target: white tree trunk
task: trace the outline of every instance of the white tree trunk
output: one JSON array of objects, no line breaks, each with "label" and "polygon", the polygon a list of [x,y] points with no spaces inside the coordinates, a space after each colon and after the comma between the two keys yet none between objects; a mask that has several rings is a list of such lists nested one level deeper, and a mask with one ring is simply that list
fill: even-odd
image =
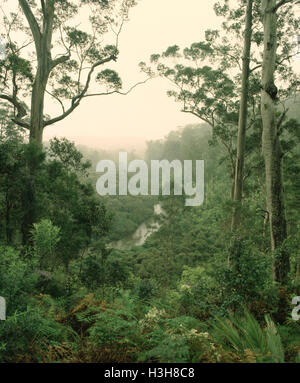
[{"label": "white tree trunk", "polygon": [[264,49],[262,75],[261,110],[263,128],[262,139],[262,147],[265,164],[266,180],[267,208],[269,213],[271,248],[274,253],[274,279],[282,284],[286,283],[287,277],[289,270],[289,254],[281,247],[287,236],[283,191],[282,180],[282,155],[275,113],[276,111],[275,106],[277,90],[274,83],[274,79],[277,45],[277,16],[275,7],[276,5],[276,0],[263,0],[262,3],[264,34]]}]

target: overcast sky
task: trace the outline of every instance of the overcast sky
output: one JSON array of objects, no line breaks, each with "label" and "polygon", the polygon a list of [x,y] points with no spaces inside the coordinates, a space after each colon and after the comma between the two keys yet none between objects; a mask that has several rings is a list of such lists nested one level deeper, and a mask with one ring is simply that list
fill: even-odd
[{"label": "overcast sky", "polygon": [[[199,123],[199,119],[191,115],[180,112],[180,105],[166,95],[166,91],[170,89],[168,81],[158,78],[150,81],[140,86],[126,96],[116,95],[96,97],[84,99],[79,107],[68,117],[62,121],[45,129],[44,134],[45,141],[55,136],[65,137],[78,143],[94,147],[109,148],[135,148],[139,150],[145,141],[163,138],[172,130],[190,123]],[[213,5],[217,0],[138,0],[138,5],[131,10],[130,19],[124,26],[119,42],[120,55],[116,64],[107,64],[107,66],[117,70],[123,81],[125,91],[137,82],[145,79],[145,75],[141,73],[138,64],[142,61],[149,62],[150,54],[163,52],[168,46],[176,44],[181,47],[185,47],[204,38],[204,32],[208,29],[218,29],[223,19],[216,16],[213,10]],[[51,103],[47,100],[47,112],[53,117],[62,112],[56,103]],[[4,1],[4,7],[6,11],[15,10],[18,0]],[[300,59],[297,64],[300,68]]]},{"label": "overcast sky", "polygon": [[[81,143],[99,147],[114,145],[118,143],[138,145],[146,140],[162,138],[176,127],[199,122],[195,117],[180,112],[180,106],[167,96],[168,84],[164,79],[155,79],[135,89],[131,94],[125,96],[117,95],[91,98],[84,100],[78,109],[68,118],[54,126],[45,128],[44,139],[46,140],[54,136],[63,136]],[[171,45],[176,44],[183,47],[200,40],[204,37],[204,31],[209,28],[217,28],[221,20],[215,16],[213,9],[214,0],[140,0],[138,5],[130,11],[130,20],[125,26],[120,38],[120,54],[117,67],[123,81],[125,89],[144,78],[138,66],[139,61],[148,61],[151,54],[161,52]]]}]

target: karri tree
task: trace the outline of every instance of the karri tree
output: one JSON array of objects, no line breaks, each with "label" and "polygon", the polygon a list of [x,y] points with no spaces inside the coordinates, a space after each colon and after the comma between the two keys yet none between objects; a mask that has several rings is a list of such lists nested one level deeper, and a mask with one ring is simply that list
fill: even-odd
[{"label": "karri tree", "polygon": [[295,5],[300,3],[299,1],[287,0],[262,0],[262,10],[264,33],[264,45],[262,71],[261,110],[263,130],[262,137],[262,146],[265,164],[266,180],[267,207],[269,215],[271,247],[274,252],[274,274],[275,280],[282,284],[286,284],[290,267],[290,257],[288,252],[284,245],[287,238],[287,229],[285,213],[285,205],[283,191],[282,166],[282,161],[283,153],[280,140],[281,126],[286,113],[285,110],[278,119],[276,112],[276,106],[279,100],[279,94],[277,86],[275,84],[275,76],[278,63],[279,47],[283,50],[287,48],[278,44],[281,33],[280,27],[283,22],[289,22],[290,29],[295,26],[299,28],[299,20],[294,20],[290,17],[290,13]]},{"label": "karri tree", "polygon": [[[226,152],[230,165],[230,170],[232,181],[234,180],[234,138],[236,134],[236,130],[238,113],[237,95],[234,82],[226,72],[226,68],[221,66],[219,67],[207,65],[217,60],[217,54],[211,46],[213,41],[218,34],[216,31],[209,31],[206,36],[206,40],[198,43],[194,43],[189,47],[182,50],[176,45],[169,47],[166,51],[161,54],[155,54],[151,56],[151,62],[158,74],[170,82],[172,89],[167,93],[182,105],[182,112],[193,114],[212,128],[214,138],[220,141]],[[141,65],[147,73],[149,69],[143,62]]]},{"label": "karri tree", "polygon": [[[251,43],[253,18],[253,0],[248,0],[247,5],[245,21],[244,44],[242,71],[242,79],[240,97],[240,102],[239,117],[237,139],[237,149],[235,169],[234,194],[233,197],[234,201],[241,202],[243,193],[244,171],[245,152],[246,140],[246,135],[248,112],[249,86],[250,66]],[[237,229],[239,225],[240,217],[239,209],[235,205],[232,218],[232,227],[233,231]]]},{"label": "karri tree", "polygon": [[[246,145],[245,132],[246,128],[253,131],[247,132],[249,136],[257,133],[252,130],[259,117],[257,111],[259,91],[259,79],[255,71],[257,66],[254,60],[253,68],[249,69],[250,58],[247,57],[248,74],[245,72],[243,87],[240,91],[241,77],[241,58],[243,54],[243,44],[238,44],[238,37],[233,45],[228,36],[216,31],[206,31],[205,40],[195,43],[181,51],[178,46],[169,47],[162,55],[152,55],[151,60],[160,76],[169,80],[173,90],[168,92],[169,96],[174,97],[176,101],[181,103],[183,112],[193,114],[212,128],[213,139],[219,141],[224,148],[230,169],[231,185],[231,198],[234,199],[235,191],[236,158],[237,146],[236,139],[239,125],[243,127],[244,131],[240,141],[243,141],[244,150],[239,153],[239,158],[242,159],[256,148],[254,143]],[[250,87],[251,105],[250,114],[248,112],[246,94],[245,89]],[[229,31],[234,38],[241,33],[228,26]],[[244,175],[238,175],[243,180],[250,172],[249,165]],[[242,114],[239,113],[241,96],[243,99]],[[241,18],[244,19],[243,12],[239,17],[239,24],[242,29]],[[218,10],[218,14],[224,15],[223,10]],[[248,114],[251,116],[247,125],[247,118]],[[149,69],[143,65],[145,70]],[[239,124],[239,114],[241,120]]]},{"label": "karri tree", "polygon": [[[83,98],[97,94],[110,94],[116,92],[121,92],[122,84],[120,77],[115,71],[105,67],[101,70],[104,64],[116,61],[118,56],[118,40],[124,23],[128,18],[128,12],[135,4],[135,0],[77,0],[73,1],[59,0],[19,0],[14,3],[2,0],[0,11],[2,15],[1,36],[6,43],[6,54],[0,61],[0,99],[5,100],[13,107],[13,121],[18,125],[29,130],[30,134],[30,140],[41,144],[44,128],[66,118],[78,107]],[[46,97],[50,97],[56,101],[61,109],[61,113],[53,117],[49,117],[46,113]],[[9,12],[13,5],[17,8],[15,12]],[[98,88],[94,87],[98,82]]]}]

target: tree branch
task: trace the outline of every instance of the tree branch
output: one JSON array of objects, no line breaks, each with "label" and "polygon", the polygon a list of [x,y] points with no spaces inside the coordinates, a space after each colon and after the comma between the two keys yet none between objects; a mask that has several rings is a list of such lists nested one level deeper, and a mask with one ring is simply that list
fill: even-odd
[{"label": "tree branch", "polygon": [[41,45],[40,47],[41,39],[41,33],[40,28],[34,15],[27,1],[25,0],[19,0],[19,3],[28,22],[34,39],[37,51],[38,52],[40,51]]},{"label": "tree branch", "polygon": [[109,92],[95,93],[91,94],[87,94],[82,97],[83,98],[97,96],[109,95],[116,94],[123,95],[127,95],[134,89],[138,86],[144,84],[151,79],[153,78],[151,77],[150,77],[145,80],[137,83],[130,88],[129,89],[128,91],[124,92],[123,92],[116,90]]},{"label": "tree branch", "polygon": [[28,130],[30,130],[30,124],[17,118],[12,118],[11,121],[20,126],[27,129]]},{"label": "tree branch", "polygon": [[292,58],[299,54],[299,51],[297,51],[297,52],[291,55],[285,57],[280,61],[276,61],[276,67],[280,65],[285,61],[288,61]]},{"label": "tree branch", "polygon": [[[280,0],[275,6],[272,10],[274,12],[275,12],[282,6],[288,3],[291,3],[295,1],[293,0]],[[295,4],[299,4],[300,2],[300,1],[296,1]]]},{"label": "tree branch", "polygon": [[79,106],[80,102],[80,101],[75,102],[77,103],[72,104],[70,108],[60,115],[54,118],[44,122],[44,127],[51,125],[64,119],[68,116]]},{"label": "tree branch", "polygon": [[277,124],[277,133],[279,136],[282,132],[282,131],[281,127],[284,120],[286,116],[289,109],[288,109],[284,110],[284,111],[280,117],[280,118]]},{"label": "tree branch", "polygon": [[17,118],[21,118],[28,114],[24,106],[14,98],[10,96],[2,94],[0,94],[0,99],[3,99],[8,101],[16,108],[18,113]]},{"label": "tree branch", "polygon": [[0,94],[0,99],[3,99],[9,102],[16,108],[18,113],[16,117],[12,118],[11,117],[11,121],[22,127],[23,127],[29,130],[30,129],[30,125],[26,122],[22,120],[21,121],[22,117],[26,116],[27,114],[26,108],[23,106],[21,102],[17,101],[14,97],[2,94]]},{"label": "tree branch", "polygon": [[152,78],[147,78],[146,80],[139,82],[132,86],[129,90],[125,92],[121,92],[117,90],[116,90],[109,92],[98,93],[88,94],[82,94],[83,92],[81,94],[80,98],[79,95],[74,97],[72,101],[71,107],[59,116],[52,119],[44,122],[45,127],[53,124],[62,120],[71,114],[79,105],[82,99],[88,97],[100,96],[116,94],[125,95],[129,94],[129,93],[139,85],[143,84],[150,80]]},{"label": "tree branch", "polygon": [[207,118],[196,112],[194,110],[182,109],[181,112],[186,113],[192,114],[193,115],[205,122],[213,129],[214,129],[214,123]]},{"label": "tree branch", "polygon": [[263,64],[258,64],[258,65],[254,67],[249,70],[251,74],[253,72],[263,66],[261,65]]},{"label": "tree branch", "polygon": [[56,66],[65,62],[69,60],[71,56],[70,52],[66,55],[64,55],[57,58],[53,60],[52,59],[51,66],[51,70],[55,68]]},{"label": "tree branch", "polygon": [[41,5],[43,14],[45,17],[46,11],[45,4],[44,0],[41,0]]},{"label": "tree branch", "polygon": [[44,122],[44,127],[51,125],[62,120],[72,113],[74,109],[75,109],[79,106],[80,102],[86,93],[89,87],[91,79],[91,77],[96,67],[97,67],[103,64],[112,60],[116,61],[116,59],[115,55],[114,55],[106,58],[107,59],[100,60],[93,65],[90,70],[88,74],[85,86],[81,93],[73,97],[72,100],[70,108],[60,115],[54,118]]},{"label": "tree branch", "polygon": [[114,61],[116,61],[116,56],[114,55],[106,58],[107,59],[100,60],[93,65],[90,70],[88,74],[85,86],[81,93],[73,98],[72,100],[72,104],[74,104],[78,99],[80,100],[86,93],[89,87],[91,79],[91,77],[93,73],[96,68],[97,67],[106,63],[113,60]]},{"label": "tree branch", "polygon": [[50,92],[46,89],[45,88],[45,92],[49,94],[49,95],[55,99],[60,103],[63,113],[65,113],[65,108],[63,102],[59,99],[60,98],[56,96]]}]

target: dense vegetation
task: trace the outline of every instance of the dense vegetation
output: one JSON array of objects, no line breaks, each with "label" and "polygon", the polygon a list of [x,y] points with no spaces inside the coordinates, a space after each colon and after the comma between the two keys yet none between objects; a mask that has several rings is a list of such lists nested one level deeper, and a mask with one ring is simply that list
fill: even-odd
[{"label": "dense vegetation", "polygon": [[[1,99],[0,110],[0,295],[7,300],[7,319],[0,322],[0,362],[220,362],[283,363],[300,362],[300,322],[292,318],[292,299],[300,294],[300,245],[299,238],[300,144],[299,81],[287,58],[291,50],[285,30],[297,29],[299,22],[293,18],[291,4],[282,11],[278,8],[278,38],[283,47],[277,57],[282,60],[276,69],[282,85],[279,91],[261,86],[258,74],[253,70],[244,78],[248,83],[246,131],[244,146],[238,139],[242,128],[239,92],[241,77],[237,64],[243,44],[232,46],[226,37],[219,43],[219,32],[207,31],[205,40],[181,51],[176,45],[160,55],[152,55],[149,67],[143,62],[140,67],[151,77],[154,72],[171,80],[176,88],[168,93],[184,106],[182,111],[195,114],[201,122],[171,132],[164,139],[148,142],[144,158],[149,164],[151,160],[205,160],[205,201],[201,206],[187,207],[183,196],[99,196],[96,192],[96,163],[103,158],[117,160],[118,153],[79,147],[66,139],[55,138],[41,145],[43,129],[57,120],[45,116],[39,99],[43,90],[38,81],[46,86],[50,75],[55,97],[72,100],[70,114],[87,94],[90,78],[86,88],[66,74],[79,69],[78,63],[70,62],[71,46],[89,52],[85,57],[93,69],[116,58],[116,47],[108,46],[97,52],[95,40],[82,31],[66,29],[70,45],[68,55],[53,61],[49,52],[49,29],[40,35],[27,1],[20,0],[20,5],[33,30],[38,58],[37,80],[33,81],[31,65],[20,57],[16,45],[10,41],[8,57],[0,62]],[[143,245],[121,250],[112,247],[111,242],[132,235],[140,224],[150,219],[159,222],[159,230],[150,236]],[[238,38],[243,27],[243,19],[251,2],[242,0],[240,10],[231,11],[227,1],[215,7],[217,13],[227,18],[224,30]],[[68,2],[46,1],[38,17],[53,23],[54,31],[60,17],[63,21],[77,11]],[[100,83],[106,82],[116,92],[120,90],[120,80],[115,71],[104,71],[96,76]],[[34,92],[31,108],[25,107],[18,97],[21,90]],[[262,95],[272,113],[273,125],[261,113],[260,100]],[[263,45],[264,32],[253,27],[252,44]],[[260,23],[260,2],[253,1],[253,26]],[[99,4],[101,12],[112,12],[107,2],[84,1],[92,6]],[[101,39],[104,28],[96,19],[91,19]],[[135,2],[127,1],[121,13],[126,20],[128,10]],[[155,216],[153,206],[159,203],[164,211]],[[251,60],[260,69],[259,55],[252,55]],[[270,144],[268,134],[272,128],[277,135]],[[240,174],[235,167],[242,158],[243,170]],[[11,80],[13,96],[7,96]],[[242,194],[236,193],[237,183],[241,185]],[[293,2],[279,1],[281,7]],[[272,171],[268,167],[274,163],[278,166]],[[289,17],[289,26],[284,23],[284,17]],[[137,158],[133,152],[129,159]],[[270,152],[274,161],[269,162]]]},{"label": "dense vegetation", "polygon": [[[122,196],[117,195],[115,196],[104,196],[103,199],[109,211],[113,213],[111,225],[111,229],[107,236],[112,242],[131,235],[137,229],[139,225],[146,221],[153,216],[153,206],[156,200],[155,197],[147,196],[130,196],[132,195]],[[102,160],[111,160],[118,164],[119,158],[119,151],[114,151],[94,150],[80,145],[79,149],[85,158],[89,159],[91,166],[89,172],[89,179],[94,189],[99,175],[95,171],[98,162]],[[129,161],[141,158],[131,151],[128,155],[128,161]],[[117,172],[117,182],[119,178]]]},{"label": "dense vegetation", "polygon": [[[206,126],[188,126],[178,131],[171,132],[165,140],[149,143],[146,158],[152,158],[153,153],[160,158],[204,158],[206,165],[205,204],[199,207],[185,207],[183,197],[160,197],[166,215],[158,216],[162,227],[142,245],[129,251],[112,250],[106,246],[112,237],[120,235],[118,227],[111,225],[125,210],[114,202],[114,219],[106,197],[97,196],[93,185],[95,174],[78,150],[66,140],[52,140],[43,153],[23,141],[22,137],[8,127],[2,123],[1,156],[1,195],[3,200],[1,212],[1,294],[7,298],[7,320],[1,323],[1,361],[77,361],[124,362],[128,361],[261,362],[293,362],[299,360],[299,324],[291,319],[291,298],[299,293],[299,243],[292,234],[287,244],[293,255],[289,284],[284,292],[272,279],[272,261],[266,236],[268,229],[264,223],[264,190],[260,186],[264,177],[263,169],[259,169],[248,181],[243,234],[231,242],[230,218],[231,213],[229,169],[220,146],[211,142],[211,134]],[[26,205],[22,198],[29,181],[25,166],[38,157],[42,157],[38,167],[39,191],[36,197],[40,203],[38,220],[31,232],[29,244],[22,246],[22,225],[26,217]],[[291,188],[288,207],[289,232],[298,234],[299,213],[292,201],[297,198]],[[144,205],[132,197],[123,197],[123,204],[135,211],[128,215],[134,223],[137,216],[146,217]],[[294,182],[295,170],[287,166],[286,177],[287,187]],[[233,254],[233,263],[227,264],[228,253]],[[298,144],[290,156],[298,155]]]}]

